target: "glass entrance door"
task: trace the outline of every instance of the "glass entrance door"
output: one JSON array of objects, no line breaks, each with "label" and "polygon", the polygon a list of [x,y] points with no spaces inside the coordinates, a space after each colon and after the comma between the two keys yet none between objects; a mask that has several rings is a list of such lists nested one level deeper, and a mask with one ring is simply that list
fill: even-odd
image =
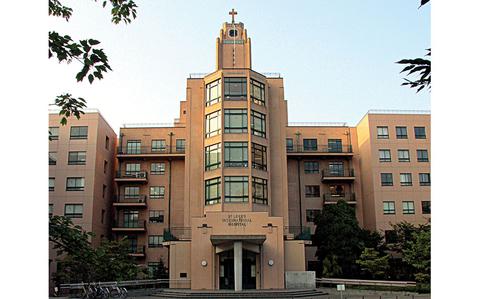
[{"label": "glass entrance door", "polygon": [[219,253],[219,271],[220,289],[234,289],[234,259],[233,250],[230,250]]},{"label": "glass entrance door", "polygon": [[[234,289],[235,285],[234,278],[234,250],[229,250],[223,252],[219,254],[219,285],[220,289]],[[242,289],[256,289],[256,271],[257,273],[256,264],[256,253],[243,249],[242,254],[243,258],[242,263]]]}]

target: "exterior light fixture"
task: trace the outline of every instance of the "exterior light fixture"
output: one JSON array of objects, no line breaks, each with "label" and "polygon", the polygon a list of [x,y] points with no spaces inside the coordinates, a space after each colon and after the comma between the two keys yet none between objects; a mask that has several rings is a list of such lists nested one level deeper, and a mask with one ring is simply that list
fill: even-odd
[{"label": "exterior light fixture", "polygon": [[206,260],[202,260],[201,262],[201,266],[204,267],[206,267],[208,263],[207,262]]},{"label": "exterior light fixture", "polygon": [[268,259],[268,264],[269,266],[273,266],[274,264],[274,262],[271,258],[269,261]]}]

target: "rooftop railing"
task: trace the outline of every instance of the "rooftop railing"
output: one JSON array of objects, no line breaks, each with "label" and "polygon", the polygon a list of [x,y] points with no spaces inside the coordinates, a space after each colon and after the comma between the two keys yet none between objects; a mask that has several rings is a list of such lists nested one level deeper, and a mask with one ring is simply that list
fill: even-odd
[{"label": "rooftop railing", "polygon": [[353,152],[352,147],[351,145],[321,145],[306,147],[302,145],[295,145],[293,146],[287,146],[287,152],[296,153],[351,153]]},{"label": "rooftop railing", "polygon": [[177,122],[167,122],[165,123],[126,123],[122,124],[122,128],[156,128],[156,127],[160,128],[164,128],[185,127],[185,123]]},{"label": "rooftop railing", "polygon": [[310,227],[302,226],[304,227],[296,226],[285,226],[284,229],[284,234],[293,234],[295,240],[310,240],[311,238],[311,232]]},{"label": "rooftop railing", "polygon": [[347,123],[345,122],[289,122],[288,125],[290,127],[347,127]]},{"label": "rooftop railing", "polygon": [[368,110],[367,114],[431,114],[431,111],[429,110],[404,110],[386,109],[372,109]]}]

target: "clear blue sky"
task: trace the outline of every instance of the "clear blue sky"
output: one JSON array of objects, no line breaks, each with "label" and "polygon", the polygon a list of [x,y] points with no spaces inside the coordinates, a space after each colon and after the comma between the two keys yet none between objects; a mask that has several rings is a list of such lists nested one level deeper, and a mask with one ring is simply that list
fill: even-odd
[{"label": "clear blue sky", "polygon": [[109,10],[101,8],[101,2],[64,0],[64,4],[74,8],[73,16],[68,23],[59,18],[49,17],[49,29],[70,34],[74,39],[93,38],[100,40],[114,71],[106,74],[104,80],[90,84],[76,82],[74,78],[80,67],[77,63],[59,65],[53,58],[48,63],[51,86],[47,89],[51,98],[65,91],[87,98],[89,107],[98,108],[116,131],[122,123],[153,122],[170,122],[179,114],[179,101],[185,98],[186,79],[189,73],[214,71],[215,65],[215,41],[223,22],[230,20],[229,9],[234,8],[239,12],[235,19],[244,23],[252,40],[252,57],[253,69],[260,72],[280,72],[284,78],[285,94],[289,109],[289,121],[344,121],[354,126],[369,109],[430,109],[430,94],[426,92],[419,93],[402,86],[401,66],[393,63],[403,58],[414,58],[424,55],[425,49],[430,47],[430,4],[418,10],[419,0],[386,1],[382,0],[318,1],[222,1],[138,0],[138,18],[128,25],[115,25],[110,22]]}]

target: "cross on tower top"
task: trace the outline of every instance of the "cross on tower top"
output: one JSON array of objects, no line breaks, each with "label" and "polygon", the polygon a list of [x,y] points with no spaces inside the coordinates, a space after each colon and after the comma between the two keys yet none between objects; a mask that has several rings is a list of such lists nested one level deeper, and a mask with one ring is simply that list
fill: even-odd
[{"label": "cross on tower top", "polygon": [[234,18],[236,14],[237,16],[237,12],[232,8],[232,9],[229,13],[230,16],[231,14],[232,18],[232,25],[234,22]]}]

